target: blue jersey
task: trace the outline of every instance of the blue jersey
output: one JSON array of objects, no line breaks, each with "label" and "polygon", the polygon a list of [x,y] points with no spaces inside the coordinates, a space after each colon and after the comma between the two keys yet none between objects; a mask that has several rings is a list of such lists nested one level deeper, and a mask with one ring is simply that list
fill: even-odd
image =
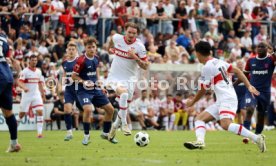
[{"label": "blue jersey", "polygon": [[[74,66],[73,72],[77,73],[81,79],[85,80],[86,81],[92,81],[94,83],[98,82],[97,81],[97,68],[99,64],[99,60],[95,55],[93,58],[89,58],[85,55],[83,55],[78,58],[75,65]],[[82,90],[84,89],[82,85],[79,84],[78,87],[79,89],[77,90]]]},{"label": "blue jersey", "polygon": [[249,73],[250,78],[250,82],[257,90],[261,92],[270,93],[271,91],[271,84],[272,76],[274,71],[276,58],[272,56],[268,56],[264,58],[261,58],[255,57],[248,59],[248,60],[245,67],[245,72]]},{"label": "blue jersey", "polygon": [[8,56],[9,52],[9,46],[8,44],[6,35],[2,34],[0,34],[0,80],[1,82],[5,82],[12,83],[13,81],[13,76],[10,68],[7,62],[6,61],[6,57]]},{"label": "blue jersey", "polygon": [[75,85],[71,77],[72,75],[73,70],[75,63],[76,65],[77,58],[77,56],[74,60],[68,61],[70,60],[65,60],[62,64],[62,66],[64,70],[66,76],[65,80],[66,79],[65,83],[66,85],[66,89],[69,89],[74,90],[75,86]]},{"label": "blue jersey", "polygon": [[[245,85],[243,82],[239,84],[234,86],[234,88],[236,92],[238,99],[244,98],[246,91],[247,90]],[[232,79],[234,83],[237,79],[238,79],[236,75],[234,75]]]}]

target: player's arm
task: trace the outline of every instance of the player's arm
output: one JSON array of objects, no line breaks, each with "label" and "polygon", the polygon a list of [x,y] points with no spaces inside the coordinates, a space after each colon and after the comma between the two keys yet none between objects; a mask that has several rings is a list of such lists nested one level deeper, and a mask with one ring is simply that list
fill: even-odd
[{"label": "player's arm", "polygon": [[147,70],[149,65],[149,63],[146,58],[146,57],[143,59],[142,59],[138,56],[137,55],[134,48],[133,48],[129,50],[128,53],[130,57],[134,59],[139,66],[141,68],[145,70]]},{"label": "player's arm", "polygon": [[18,86],[22,89],[23,89],[23,90],[26,94],[29,90],[25,85],[24,80],[25,82],[25,75],[23,70],[20,74],[20,76],[17,82]]},{"label": "player's arm", "polygon": [[113,37],[111,37],[111,39],[109,43],[108,44],[108,51],[110,54],[114,54],[114,44]]},{"label": "player's arm", "polygon": [[46,98],[44,88],[44,82],[40,82],[38,83],[39,87],[39,90],[41,94],[41,96],[44,102],[46,101]]},{"label": "player's arm", "polygon": [[187,103],[187,107],[191,107],[197,102],[201,99],[201,97],[205,95],[206,91],[206,89],[202,87],[203,88],[200,88],[197,92],[195,96],[192,100],[188,100]]},{"label": "player's arm", "polygon": [[247,88],[252,94],[253,95],[259,95],[260,92],[256,90],[254,86],[252,86],[245,75],[240,69],[236,67],[232,67],[231,71],[229,72],[235,73],[240,81],[244,83]]},{"label": "player's arm", "polygon": [[54,113],[60,115],[64,115],[65,113],[61,111],[59,111],[59,110],[56,106],[54,109]]}]

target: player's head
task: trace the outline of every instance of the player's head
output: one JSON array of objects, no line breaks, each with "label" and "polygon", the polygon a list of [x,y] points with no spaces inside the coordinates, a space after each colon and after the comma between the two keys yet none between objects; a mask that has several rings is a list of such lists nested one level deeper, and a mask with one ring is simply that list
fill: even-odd
[{"label": "player's head", "polygon": [[84,42],[86,54],[89,56],[93,56],[97,54],[97,40],[95,38],[91,37],[87,37]]},{"label": "player's head", "polygon": [[181,93],[177,93],[175,96],[176,100],[181,101],[182,99],[182,94]]},{"label": "player's head", "polygon": [[75,57],[77,53],[77,46],[75,42],[71,41],[70,41],[67,46],[67,50],[66,50],[70,58]]},{"label": "player's head", "polygon": [[263,57],[267,56],[267,48],[268,48],[266,43],[264,42],[262,42],[258,44],[257,47],[257,52],[259,57]]},{"label": "player's head", "polygon": [[31,55],[29,58],[29,67],[34,68],[36,67],[38,61],[38,57],[35,55]]},{"label": "player's head", "polygon": [[125,35],[127,43],[133,43],[136,39],[136,38],[139,33],[139,29],[138,25],[132,22],[129,22],[125,24]]},{"label": "player's head", "polygon": [[147,96],[147,90],[142,90],[141,92],[141,96],[144,100]]},{"label": "player's head", "polygon": [[172,101],[173,99],[173,95],[171,94],[167,94],[167,101]]},{"label": "player's head", "polygon": [[204,63],[203,62],[202,60],[211,55],[211,51],[212,49],[210,44],[208,43],[210,42],[200,41],[197,43],[196,43],[195,47],[196,55],[200,62],[200,63]]},{"label": "player's head", "polygon": [[244,68],[244,63],[242,59],[239,59],[237,62],[237,67],[241,70],[245,69]]}]

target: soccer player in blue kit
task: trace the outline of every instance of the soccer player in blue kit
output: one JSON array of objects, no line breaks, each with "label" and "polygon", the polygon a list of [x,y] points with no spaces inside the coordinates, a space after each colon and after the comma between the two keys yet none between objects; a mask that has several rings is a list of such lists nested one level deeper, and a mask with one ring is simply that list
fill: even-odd
[{"label": "soccer player in blue kit", "polygon": [[62,67],[64,71],[63,76],[64,79],[65,77],[65,85],[64,100],[64,111],[65,113],[64,118],[66,125],[67,133],[64,139],[64,141],[68,141],[72,139],[73,138],[72,127],[72,113],[74,102],[79,110],[81,110],[83,109],[82,108],[79,103],[78,100],[75,88],[75,84],[71,77],[72,76],[73,68],[76,63],[78,56],[77,49],[77,45],[73,42],[69,42],[67,46],[67,54],[68,56],[66,60],[62,63]]},{"label": "soccer player in blue kit", "polygon": [[[80,56],[75,64],[73,72],[72,77],[76,84],[78,84],[77,96],[80,103],[84,111],[83,116],[84,138],[82,142],[83,145],[87,145],[91,142],[89,141],[90,137],[89,132],[90,127],[92,110],[92,103],[96,107],[101,108],[105,110],[105,114],[103,128],[103,132],[101,135],[102,138],[107,139],[111,127],[111,123],[114,111],[114,109],[107,97],[97,83],[99,76],[99,71],[98,67],[99,63],[99,60],[96,55],[97,53],[97,42],[93,37],[88,37],[85,41],[85,51],[84,55]],[[118,142],[114,139],[109,141],[116,144]]]},{"label": "soccer player in blue kit", "polygon": [[265,115],[268,110],[270,103],[271,89],[271,85],[272,77],[275,66],[276,59],[275,55],[269,55],[268,52],[268,46],[266,43],[262,42],[257,46],[257,52],[259,54],[255,57],[248,59],[244,71],[245,74],[250,77],[250,83],[260,92],[260,96],[254,96],[254,97],[249,93],[247,92],[245,97],[246,99],[246,117],[244,122],[244,126],[248,129],[250,128],[251,122],[251,118],[256,107],[257,111],[257,123],[255,133],[258,134],[262,133],[264,127],[264,123]]},{"label": "soccer player in blue kit", "polygon": [[13,76],[10,68],[6,58],[8,56],[9,52],[9,46],[7,37],[1,29],[0,30],[0,100],[0,108],[2,111],[6,121],[6,123],[9,129],[10,137],[10,145],[7,151],[8,152],[16,152],[20,151],[21,147],[17,140],[17,122],[15,117],[12,111],[13,100],[12,96]]}]

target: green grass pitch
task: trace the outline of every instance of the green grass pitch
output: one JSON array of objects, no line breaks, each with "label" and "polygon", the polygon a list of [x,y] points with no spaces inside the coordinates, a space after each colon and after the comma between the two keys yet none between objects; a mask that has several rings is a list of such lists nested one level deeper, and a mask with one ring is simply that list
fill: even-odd
[{"label": "green grass pitch", "polygon": [[95,166],[130,166],[159,165],[172,166],[170,165],[197,166],[258,166],[273,166],[276,162],[276,130],[265,132],[268,151],[264,153],[260,153],[256,145],[251,143],[247,144],[242,144],[242,137],[237,136],[227,132],[207,132],[206,139],[206,148],[203,150],[188,150],[184,148],[183,141],[191,141],[195,139],[194,132],[188,131],[177,131],[173,132],[157,131],[148,131],[150,138],[150,144],[146,147],[137,147],[133,140],[133,135],[139,131],[134,131],[132,136],[125,136],[120,132],[117,133],[117,137],[120,142],[116,145],[112,144],[107,141],[100,138],[100,131],[91,131],[91,143],[87,146],[83,146],[81,143],[83,136],[83,131],[74,132],[74,139],[68,142],[63,141],[66,131],[45,131],[43,139],[36,139],[36,132],[19,132],[19,140],[22,147],[22,151],[18,153],[4,153],[8,145],[9,132],[0,132],[0,166],[15,166],[19,165],[48,166],[80,166],[84,165]]}]

